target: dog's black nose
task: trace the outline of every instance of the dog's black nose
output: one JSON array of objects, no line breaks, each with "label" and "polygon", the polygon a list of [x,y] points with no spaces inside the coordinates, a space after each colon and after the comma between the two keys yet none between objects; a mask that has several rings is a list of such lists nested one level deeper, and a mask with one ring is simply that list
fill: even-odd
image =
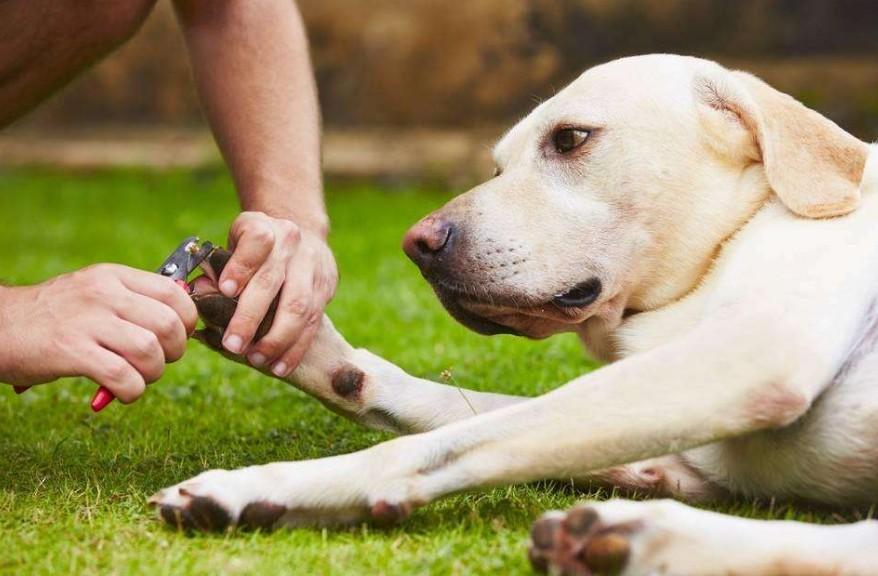
[{"label": "dog's black nose", "polygon": [[437,215],[431,215],[416,223],[406,234],[403,241],[403,249],[410,259],[423,269],[429,266],[445,252],[449,249],[454,233],[454,225]]}]

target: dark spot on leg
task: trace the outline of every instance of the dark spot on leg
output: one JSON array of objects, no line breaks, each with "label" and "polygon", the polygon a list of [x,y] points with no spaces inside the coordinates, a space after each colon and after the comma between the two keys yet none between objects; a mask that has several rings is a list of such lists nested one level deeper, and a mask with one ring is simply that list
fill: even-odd
[{"label": "dark spot on leg", "polygon": [[340,396],[346,398],[350,398],[358,396],[362,388],[365,375],[358,369],[350,367],[342,367],[334,372],[331,379],[331,384],[334,392]]},{"label": "dark spot on leg", "polygon": [[282,505],[266,502],[254,502],[249,504],[243,509],[238,526],[245,529],[269,531],[273,529],[280,518],[287,512],[287,508]]},{"label": "dark spot on leg", "polygon": [[408,517],[411,511],[411,505],[404,503],[392,504],[384,500],[380,500],[371,506],[371,515],[376,524],[380,526],[390,526]]}]

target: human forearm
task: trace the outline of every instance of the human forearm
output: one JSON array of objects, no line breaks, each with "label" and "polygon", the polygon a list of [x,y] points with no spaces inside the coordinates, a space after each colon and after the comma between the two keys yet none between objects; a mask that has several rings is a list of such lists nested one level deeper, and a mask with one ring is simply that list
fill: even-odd
[{"label": "human forearm", "polygon": [[243,0],[175,0],[179,17],[190,52],[196,83],[208,118],[222,152],[232,172],[243,208],[291,220],[301,227],[325,237],[328,225],[323,202],[320,170],[319,109],[304,29],[296,5],[289,0],[262,0],[258,2]]}]

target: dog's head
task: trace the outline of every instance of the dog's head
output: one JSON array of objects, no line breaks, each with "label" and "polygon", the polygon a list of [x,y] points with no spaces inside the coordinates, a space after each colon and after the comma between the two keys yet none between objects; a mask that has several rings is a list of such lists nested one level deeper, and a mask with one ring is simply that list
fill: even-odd
[{"label": "dog's head", "polygon": [[573,328],[594,317],[616,326],[626,310],[650,310],[676,300],[697,285],[722,242],[740,228],[773,192],[791,210],[802,217],[827,217],[845,214],[856,208],[866,146],[826,119],[753,77],[701,59],[667,55],[653,55],[621,59],[591,69],[512,128],[495,147],[496,175],[420,221],[407,234],[402,245],[452,315],[468,327],[483,333],[513,332],[537,338]]}]

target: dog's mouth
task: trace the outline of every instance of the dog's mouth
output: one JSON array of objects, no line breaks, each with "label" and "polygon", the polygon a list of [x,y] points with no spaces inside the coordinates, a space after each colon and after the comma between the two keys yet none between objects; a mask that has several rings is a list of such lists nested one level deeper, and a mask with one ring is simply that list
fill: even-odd
[{"label": "dog's mouth", "polygon": [[602,284],[599,278],[594,277],[547,297],[536,297],[532,295],[494,294],[458,286],[441,280],[435,280],[432,284],[439,300],[450,314],[463,325],[478,333],[487,335],[508,334],[541,338],[557,332],[565,327],[583,322],[591,316],[601,295]]}]

